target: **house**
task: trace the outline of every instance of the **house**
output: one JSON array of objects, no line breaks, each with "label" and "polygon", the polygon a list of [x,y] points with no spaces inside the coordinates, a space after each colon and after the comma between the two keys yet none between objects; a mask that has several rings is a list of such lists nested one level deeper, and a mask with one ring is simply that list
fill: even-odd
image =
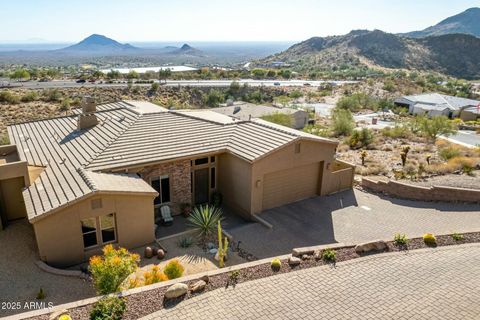
[{"label": "house", "polygon": [[400,106],[408,107],[410,114],[417,115],[426,115],[430,117],[443,115],[451,118],[455,118],[459,117],[464,109],[479,105],[480,101],[434,93],[400,97],[393,102],[397,105]]},{"label": "house", "polygon": [[231,105],[210,109],[213,111],[226,115],[235,119],[246,121],[255,118],[260,118],[264,116],[271,115],[276,113],[285,114],[291,116],[292,120],[292,127],[295,129],[303,129],[308,123],[308,119],[309,117],[308,112],[300,109],[286,108],[280,108],[271,106],[259,105],[243,102],[235,102]]},{"label": "house", "polygon": [[317,195],[325,195],[353,186],[353,170],[351,166],[335,161],[336,142],[257,119],[241,121],[210,111],[171,111],[146,102],[123,101],[96,106],[91,99],[85,99],[81,111],[75,111],[75,115],[12,125],[7,128],[12,145],[0,147],[0,191],[2,206],[0,213],[4,228],[11,220],[26,217],[33,226],[41,260],[55,266],[68,266],[82,262],[98,252],[105,243],[113,243],[129,248],[141,246],[154,241],[155,215],[159,207],[169,205],[174,214],[179,214],[183,203],[199,204],[208,203],[213,191],[222,192],[225,206],[246,219],[252,219],[264,210]]}]

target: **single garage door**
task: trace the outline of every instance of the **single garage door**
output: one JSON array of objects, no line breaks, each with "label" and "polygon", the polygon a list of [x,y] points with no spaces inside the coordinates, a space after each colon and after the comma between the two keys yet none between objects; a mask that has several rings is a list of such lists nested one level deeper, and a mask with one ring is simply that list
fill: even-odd
[{"label": "single garage door", "polygon": [[264,177],[263,200],[263,210],[269,209],[300,200],[312,197],[319,193],[319,182],[321,174],[320,170],[321,166],[321,162],[308,165],[289,169],[268,174]]}]

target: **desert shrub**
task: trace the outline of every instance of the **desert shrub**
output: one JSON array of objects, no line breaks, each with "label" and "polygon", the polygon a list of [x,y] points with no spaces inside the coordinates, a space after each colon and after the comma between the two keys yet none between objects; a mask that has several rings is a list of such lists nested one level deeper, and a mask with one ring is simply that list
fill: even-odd
[{"label": "desert shrub", "polygon": [[204,205],[206,206],[199,206],[193,209],[188,219],[188,223],[194,230],[199,237],[205,242],[214,235],[216,234],[218,222],[222,220],[222,210],[214,206]]},{"label": "desert shrub", "polygon": [[21,96],[21,101],[24,102],[30,102],[34,101],[38,99],[38,95],[37,92],[33,91],[30,91]]},{"label": "desert shrub", "polygon": [[373,142],[374,136],[373,132],[371,129],[365,128],[360,129],[362,130],[355,130],[349,138],[348,141],[351,148],[360,148],[365,147],[369,145]]},{"label": "desert shrub", "polygon": [[347,96],[342,97],[337,103],[337,107],[343,109],[348,110],[354,112],[358,111],[362,109],[370,109],[376,111],[379,109],[379,100],[371,96],[364,93],[354,93],[354,94]]},{"label": "desert shrub", "polygon": [[406,235],[404,234],[396,233],[394,236],[394,244],[398,246],[406,246],[408,243],[408,239]]},{"label": "desert shrub", "polygon": [[293,125],[293,120],[291,116],[287,114],[286,114],[278,112],[268,115],[262,116],[261,119],[277,124],[288,127],[292,127]]},{"label": "desert shrub", "polygon": [[182,276],[184,271],[184,267],[180,264],[178,260],[174,259],[169,262],[165,267],[163,272],[170,280],[178,278]]},{"label": "desert shrub", "polygon": [[381,130],[381,134],[386,137],[395,139],[402,138],[410,138],[412,135],[412,131],[411,133],[410,129],[406,126],[397,125],[393,127],[387,127]]},{"label": "desert shrub", "polygon": [[178,243],[178,246],[182,248],[186,248],[190,247],[193,243],[193,239],[190,237],[184,237],[180,239]]},{"label": "desert shrub", "polygon": [[10,143],[9,138],[7,134],[1,134],[0,132],[0,145],[6,145]]},{"label": "desert shrub", "polygon": [[322,253],[322,259],[328,262],[332,262],[336,261],[336,251],[331,249],[324,249]]},{"label": "desert shrub", "polygon": [[366,163],[366,166],[356,166],[355,171],[358,174],[363,176],[380,175],[384,175],[388,173],[388,169],[387,166],[383,163]]},{"label": "desert shrub", "polygon": [[118,291],[121,284],[129,275],[137,269],[140,258],[138,254],[131,253],[124,248],[114,249],[112,245],[108,245],[103,248],[103,256],[93,256],[89,262],[89,269],[92,275],[94,284],[98,294],[109,294]]},{"label": "desert shrub", "polygon": [[151,271],[148,271],[144,273],[144,285],[149,285],[160,282],[169,280],[169,279],[165,273],[161,271],[158,265],[154,265],[156,266],[153,266]]},{"label": "desert shrub", "polygon": [[422,134],[429,138],[433,140],[437,139],[439,135],[443,135],[448,136],[456,133],[458,130],[457,126],[445,116],[437,116],[430,119],[426,118],[420,118],[420,130]]},{"label": "desert shrub", "polygon": [[37,294],[36,298],[37,300],[41,300],[45,299],[46,296],[44,291],[43,288],[40,288],[38,293]]},{"label": "desert shrub", "polygon": [[62,100],[62,93],[57,89],[49,89],[45,91],[44,90],[43,97],[44,101],[49,102],[57,102]]},{"label": "desert shrub", "polygon": [[342,109],[335,108],[332,113],[332,130],[337,136],[344,135],[350,135],[354,129],[355,125],[353,117],[350,111]]},{"label": "desert shrub", "polygon": [[453,235],[452,233],[452,238],[456,241],[460,241],[464,240],[464,236],[462,234],[458,233],[454,233]]},{"label": "desert shrub", "polygon": [[436,238],[433,234],[429,233],[423,235],[423,239],[425,243],[425,244],[430,245],[435,245],[436,243]]},{"label": "desert shrub", "polygon": [[280,259],[276,258],[272,260],[271,265],[271,269],[276,272],[280,270],[281,266],[281,262]]},{"label": "desert shrub", "polygon": [[446,161],[447,161],[453,158],[460,156],[460,150],[457,148],[453,146],[446,146],[448,147],[440,148],[439,153],[440,157]]},{"label": "desert shrub", "polygon": [[16,104],[20,103],[20,98],[16,95],[10,92],[11,91],[0,91],[0,102],[2,102],[12,104]]},{"label": "desert shrub", "polygon": [[90,320],[121,320],[126,309],[126,305],[125,301],[121,298],[117,297],[107,297],[103,298],[94,304],[94,306],[90,314]]},{"label": "desert shrub", "polygon": [[311,134],[323,137],[328,137],[330,136],[330,132],[328,128],[317,125],[309,125],[305,127],[304,127],[303,131]]},{"label": "desert shrub", "polygon": [[413,162],[409,162],[404,166],[403,170],[406,175],[412,177],[416,175],[417,171],[418,165],[417,165]]}]

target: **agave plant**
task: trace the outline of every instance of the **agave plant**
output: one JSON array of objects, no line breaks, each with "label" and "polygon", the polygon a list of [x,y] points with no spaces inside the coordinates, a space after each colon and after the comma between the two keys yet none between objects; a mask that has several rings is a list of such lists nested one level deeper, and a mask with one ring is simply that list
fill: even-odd
[{"label": "agave plant", "polygon": [[192,212],[188,218],[189,224],[196,232],[201,239],[205,242],[213,236],[217,230],[218,222],[222,220],[222,210],[214,206],[205,205],[194,208]]}]

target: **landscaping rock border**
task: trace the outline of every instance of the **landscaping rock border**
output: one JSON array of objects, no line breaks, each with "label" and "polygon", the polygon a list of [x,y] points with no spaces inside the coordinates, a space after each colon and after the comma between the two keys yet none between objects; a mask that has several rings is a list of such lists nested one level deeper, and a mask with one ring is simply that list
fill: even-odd
[{"label": "landscaping rock border", "polygon": [[52,274],[60,276],[71,277],[79,278],[83,280],[89,280],[89,276],[81,271],[73,270],[67,270],[55,268],[51,266],[40,260],[38,260],[34,263],[43,271]]},{"label": "landscaping rock border", "polygon": [[[131,289],[117,295],[126,299],[127,309],[122,319],[131,320],[148,315],[163,308],[170,308],[184,300],[204,292],[226,287],[234,270],[236,275],[235,282],[239,283],[267,277],[282,273],[293,272],[297,270],[325,265],[335,266],[335,263],[374,255],[383,252],[379,251],[358,254],[352,245],[336,248],[336,261],[328,262],[321,259],[314,259],[314,256],[320,254],[323,250],[330,249],[338,243],[333,245],[317,246],[324,249],[316,249],[312,255],[307,254],[310,258],[303,260],[297,266],[290,266],[288,262],[292,255],[286,255],[278,257],[281,261],[280,270],[274,272],[271,268],[271,258],[261,260],[189,276],[144,287]],[[94,303],[102,297],[97,297],[55,307],[49,310],[42,310],[16,315],[11,319],[24,319],[47,320],[52,312],[63,309],[68,309],[73,319],[88,319]],[[207,275],[209,280],[203,291],[194,294],[191,290],[181,297],[170,299],[165,299],[165,293],[173,284],[180,283],[191,287]],[[436,246],[449,246],[459,244],[480,243],[480,232],[463,234],[463,240],[455,241],[451,235],[436,236]],[[407,246],[397,246],[391,241],[385,241],[388,252],[398,252],[419,249],[432,248],[426,244],[422,238],[409,239]]]}]

